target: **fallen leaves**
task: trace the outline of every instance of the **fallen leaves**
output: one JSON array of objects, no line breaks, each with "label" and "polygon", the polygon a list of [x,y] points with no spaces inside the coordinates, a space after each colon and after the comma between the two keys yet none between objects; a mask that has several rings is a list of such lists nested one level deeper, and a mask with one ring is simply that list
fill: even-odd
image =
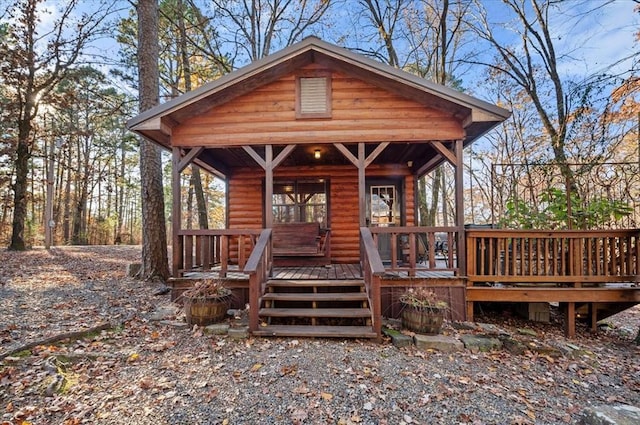
[{"label": "fallen leaves", "polygon": [[280,370],[280,374],[283,376],[294,376],[297,374],[298,370],[298,365],[296,364],[292,364],[290,365],[286,365],[282,366]]},{"label": "fallen leaves", "polygon": [[329,402],[333,400],[334,397],[333,394],[326,392],[322,391],[320,394],[321,398],[325,401]]},{"label": "fallen leaves", "polygon": [[[83,423],[122,423],[133,416],[141,423],[186,422],[181,413],[193,415],[193,422],[238,423],[335,423],[345,424],[505,423],[509,424],[568,423],[585,403],[637,403],[640,386],[640,367],[637,363],[638,350],[623,344],[610,344],[611,338],[568,341],[557,335],[557,345],[548,330],[535,329],[536,336],[515,334],[514,338],[536,338],[525,355],[501,351],[474,354],[465,352],[448,354],[351,341],[250,338],[241,342],[196,331],[171,329],[145,319],[155,311],[157,301],[145,283],[119,278],[119,255],[107,260],[107,250],[95,249],[100,259],[84,254],[66,263],[54,253],[45,261],[33,262],[62,277],[49,279],[36,270],[21,268],[17,277],[10,277],[0,300],[3,324],[0,334],[2,349],[51,333],[82,329],[104,320],[129,318],[123,326],[80,340],[49,344],[7,358],[0,367],[0,424],[54,423],[72,425]],[[68,358],[66,371],[75,383],[65,391],[45,396],[46,380],[54,372],[45,369],[47,357]],[[545,345],[568,347],[559,357],[556,350],[544,352]],[[79,267],[77,277],[71,278],[73,267]],[[476,408],[473,412],[464,409],[472,404]],[[200,411],[192,406],[207,406]]]}]

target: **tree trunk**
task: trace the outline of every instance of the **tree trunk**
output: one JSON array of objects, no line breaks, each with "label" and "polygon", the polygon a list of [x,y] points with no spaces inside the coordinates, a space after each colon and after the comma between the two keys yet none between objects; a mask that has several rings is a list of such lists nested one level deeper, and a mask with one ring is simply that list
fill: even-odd
[{"label": "tree trunk", "polygon": [[120,146],[120,159],[119,168],[116,168],[115,175],[116,202],[117,222],[116,228],[115,243],[126,243],[123,239],[122,233],[123,231],[124,197],[125,188],[123,183],[125,180],[125,157],[124,140]]},{"label": "tree trunk", "polygon": [[436,226],[437,224],[438,207],[439,203],[440,193],[441,192],[440,187],[442,180],[442,167],[440,166],[434,170],[434,175],[432,180],[431,197],[431,205],[428,207],[426,225],[429,226]]},{"label": "tree trunk", "polygon": [[198,213],[199,229],[208,229],[208,220],[207,207],[204,196],[201,175],[199,166],[192,165],[192,180],[194,187],[195,194]]},{"label": "tree trunk", "polygon": [[419,226],[427,226],[428,214],[428,210],[426,196],[426,177],[423,176],[418,179],[418,198],[419,220]]},{"label": "tree trunk", "polygon": [[11,242],[8,248],[10,250],[26,250],[27,246],[24,239],[25,222],[27,213],[27,202],[26,198],[30,156],[29,147],[29,139],[31,131],[31,109],[27,103],[19,125],[19,132],[18,143],[16,151],[16,159],[15,166],[16,174],[14,188],[14,205]]},{"label": "tree trunk", "polygon": [[[169,277],[166,228],[164,209],[164,198],[162,180],[161,151],[159,147],[143,138],[140,143],[140,162],[142,194],[143,239],[142,256],[142,266],[138,277],[147,280],[152,280],[158,278],[164,281]],[[156,0],[139,0],[137,8],[138,16],[138,52],[140,111],[142,112],[155,106],[159,103],[159,78],[158,59],[159,55],[158,32],[158,6]]]},{"label": "tree trunk", "polygon": [[64,199],[65,199],[64,205],[63,220],[63,239],[65,243],[69,242],[71,237],[70,218],[71,190],[71,181],[72,177],[71,172],[72,169],[71,164],[71,143],[69,143],[67,147],[68,152],[66,156],[67,162],[67,167]]}]

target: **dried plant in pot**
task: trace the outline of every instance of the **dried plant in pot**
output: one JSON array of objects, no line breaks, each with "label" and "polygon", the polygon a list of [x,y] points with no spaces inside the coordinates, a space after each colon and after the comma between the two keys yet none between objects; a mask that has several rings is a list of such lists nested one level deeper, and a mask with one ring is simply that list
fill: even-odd
[{"label": "dried plant in pot", "polygon": [[448,307],[447,303],[438,297],[434,291],[428,288],[410,288],[400,296],[400,301],[403,305],[402,312],[402,324],[405,328],[418,333],[429,334],[436,334],[440,333],[445,313]]},{"label": "dried plant in pot", "polygon": [[193,287],[185,291],[182,295],[184,302],[184,309],[187,323],[201,326],[205,326],[222,321],[224,319],[229,307],[232,293],[225,285],[223,280],[213,279],[203,279],[196,282]]}]

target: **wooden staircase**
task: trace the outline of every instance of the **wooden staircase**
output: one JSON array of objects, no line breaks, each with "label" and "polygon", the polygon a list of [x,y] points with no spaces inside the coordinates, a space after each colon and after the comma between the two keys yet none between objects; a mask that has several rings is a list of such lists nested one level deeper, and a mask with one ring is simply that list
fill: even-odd
[{"label": "wooden staircase", "polygon": [[254,334],[260,336],[325,337],[348,338],[374,338],[378,336],[374,331],[372,325],[372,315],[363,280],[354,279],[342,280],[273,280],[268,281],[266,285],[266,293],[261,297],[259,314],[261,325]]}]

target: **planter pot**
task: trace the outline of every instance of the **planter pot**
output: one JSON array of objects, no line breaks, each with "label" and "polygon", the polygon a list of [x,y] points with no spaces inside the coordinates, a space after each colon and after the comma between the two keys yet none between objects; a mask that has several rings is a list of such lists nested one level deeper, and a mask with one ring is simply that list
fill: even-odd
[{"label": "planter pot", "polygon": [[402,324],[406,329],[423,334],[438,334],[440,332],[444,318],[444,309],[435,307],[417,307],[405,304],[403,304],[402,317]]},{"label": "planter pot", "polygon": [[229,297],[201,298],[191,298],[185,297],[184,302],[184,307],[187,323],[194,325],[205,326],[222,321],[226,316],[229,306]]}]

